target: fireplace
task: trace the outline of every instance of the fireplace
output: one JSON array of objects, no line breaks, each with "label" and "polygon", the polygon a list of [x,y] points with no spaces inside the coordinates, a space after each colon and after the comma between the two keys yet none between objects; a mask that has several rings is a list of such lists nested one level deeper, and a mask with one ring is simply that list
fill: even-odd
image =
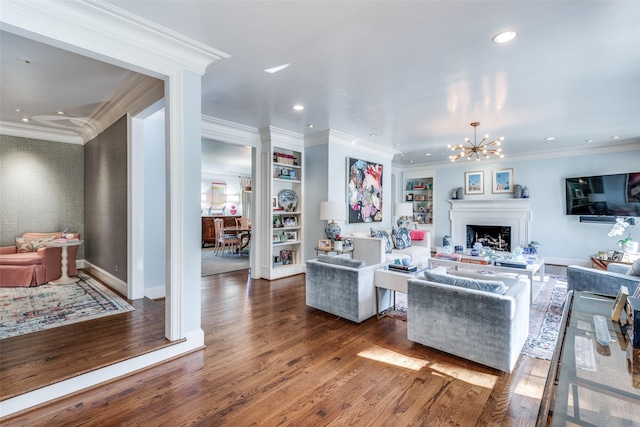
[{"label": "fireplace", "polygon": [[511,248],[511,226],[498,226],[476,225],[466,225],[466,247],[471,249],[476,242],[481,243],[484,247],[488,247],[495,251],[501,251],[510,252]]},{"label": "fireplace", "polygon": [[530,206],[531,199],[523,199],[510,198],[506,199],[476,200],[469,199],[457,200],[450,200],[451,208],[450,212],[451,228],[451,235],[454,245],[470,246],[467,237],[467,226],[504,227],[510,227],[510,239],[504,238],[511,250],[516,246],[526,247],[531,241],[530,232],[532,217]]}]

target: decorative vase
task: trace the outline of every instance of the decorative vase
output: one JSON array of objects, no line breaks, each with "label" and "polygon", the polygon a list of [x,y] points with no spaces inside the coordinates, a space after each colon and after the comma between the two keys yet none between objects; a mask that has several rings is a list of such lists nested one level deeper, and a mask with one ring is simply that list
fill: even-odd
[{"label": "decorative vase", "polygon": [[341,230],[337,223],[335,222],[330,222],[325,229],[325,233],[328,239],[335,239],[336,236],[340,234]]},{"label": "decorative vase", "polygon": [[333,249],[336,251],[342,251],[343,249],[343,242],[341,241],[334,241],[334,244]]},{"label": "decorative vase", "polygon": [[464,191],[463,187],[458,187],[456,191],[456,197],[459,201],[460,200],[464,199]]},{"label": "decorative vase", "polygon": [[525,186],[522,190],[522,198],[529,198],[529,189]]},{"label": "decorative vase", "polygon": [[522,198],[522,194],[523,190],[522,186],[518,184],[515,184],[514,187],[514,198]]},{"label": "decorative vase", "polygon": [[457,189],[453,189],[451,195],[452,200],[456,200],[457,198]]},{"label": "decorative vase", "polygon": [[636,253],[638,252],[639,242],[629,241],[631,242],[624,243],[622,246],[623,252],[628,253]]}]

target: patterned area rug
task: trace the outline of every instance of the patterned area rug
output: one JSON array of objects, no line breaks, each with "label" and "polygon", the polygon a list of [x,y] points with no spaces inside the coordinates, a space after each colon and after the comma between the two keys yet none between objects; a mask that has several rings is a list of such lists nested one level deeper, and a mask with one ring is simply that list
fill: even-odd
[{"label": "patterned area rug", "polygon": [[[545,275],[545,281],[534,303],[531,308],[530,317],[529,335],[523,349],[522,353],[528,356],[547,360],[551,360],[559,331],[562,314],[562,310],[567,294],[566,276]],[[406,315],[407,305],[406,294],[396,293],[396,310],[390,309],[384,312],[387,316],[406,321]],[[535,276],[534,280],[539,279]]]},{"label": "patterned area rug", "polygon": [[82,272],[79,272],[80,281],[73,284],[63,285],[51,285],[47,284],[36,287],[0,288],[0,339],[70,324],[91,319],[132,311],[135,309],[123,299]]}]

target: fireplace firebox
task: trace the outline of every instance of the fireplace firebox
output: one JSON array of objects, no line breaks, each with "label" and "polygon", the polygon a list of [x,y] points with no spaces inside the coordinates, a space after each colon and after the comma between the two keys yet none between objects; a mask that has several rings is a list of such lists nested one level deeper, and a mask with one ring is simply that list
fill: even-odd
[{"label": "fireplace firebox", "polygon": [[509,252],[511,249],[511,226],[498,226],[476,225],[466,225],[466,247],[471,249],[476,242],[480,242],[484,247],[488,247],[495,251],[504,251]]}]

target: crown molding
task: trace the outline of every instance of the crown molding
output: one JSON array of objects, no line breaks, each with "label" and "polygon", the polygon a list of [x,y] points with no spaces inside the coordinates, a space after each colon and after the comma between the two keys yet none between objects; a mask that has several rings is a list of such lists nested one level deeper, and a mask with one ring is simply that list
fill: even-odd
[{"label": "crown molding", "polygon": [[[3,0],[0,21],[6,24],[3,29],[67,49],[75,52],[111,63],[115,61],[122,61],[117,64],[126,68],[139,67],[134,71],[151,70],[170,76],[175,70],[186,69],[200,75],[204,74],[209,66],[230,57],[229,55],[100,0],[86,1],[31,1]],[[148,46],[161,46],[161,49],[152,49]]]},{"label": "crown molding", "polygon": [[283,148],[286,148],[294,150],[299,150],[304,147],[304,136],[305,135],[272,126],[268,126],[263,128],[259,129],[261,140],[264,143],[268,142],[272,144],[275,144]]},{"label": "crown molding", "polygon": [[83,144],[83,140],[81,136],[72,131],[58,129],[54,129],[45,127],[0,121],[0,134],[4,135],[34,139],[73,144]]},{"label": "crown molding", "polygon": [[257,128],[243,125],[229,121],[205,115],[202,115],[202,138],[237,145],[242,145],[254,147],[259,147],[261,142],[260,133]]},{"label": "crown molding", "polygon": [[383,158],[391,160],[396,155],[400,153],[400,151],[375,144],[363,139],[354,137],[345,133],[330,129],[312,133],[305,136],[305,146],[309,147],[312,146],[326,144],[337,144],[349,149],[356,149],[359,153],[365,153],[377,156],[383,156]]},{"label": "crown molding", "polygon": [[77,131],[86,143],[93,139],[123,116],[128,113],[134,116],[164,97],[164,81],[134,72],[130,72],[104,101],[98,105],[89,118],[89,123]]}]

